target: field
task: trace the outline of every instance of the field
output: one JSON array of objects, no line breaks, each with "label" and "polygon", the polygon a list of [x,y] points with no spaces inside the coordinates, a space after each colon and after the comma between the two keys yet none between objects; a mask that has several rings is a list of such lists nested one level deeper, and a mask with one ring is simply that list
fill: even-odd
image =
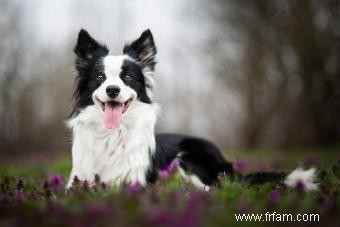
[{"label": "field", "polygon": [[[285,226],[340,226],[340,158],[338,149],[308,150],[270,151],[262,150],[240,151],[229,151],[224,155],[229,159],[235,161],[234,168],[242,173],[257,170],[288,170],[298,165],[306,167],[318,166],[319,191],[305,192],[303,185],[299,185],[295,188],[286,188],[282,185],[268,184],[251,187],[240,181],[231,182],[227,176],[221,176],[221,186],[212,188],[209,192],[195,189],[181,178],[177,171],[173,170],[169,175],[164,175],[156,185],[143,188],[137,184],[124,186],[119,188],[110,186],[102,182],[98,177],[96,186],[91,187],[85,182],[79,182],[69,191],[65,194],[64,185],[71,167],[69,157],[66,153],[48,158],[41,158],[50,154],[43,153],[39,156],[20,157],[15,159],[2,158],[0,169],[0,226],[184,226],[188,227],[201,226],[226,226],[231,225],[242,226],[246,225]],[[257,214],[262,215],[261,221],[257,220],[247,221],[237,221],[234,214]],[[298,214],[304,215],[312,221],[297,221]],[[283,214],[291,214],[295,221],[285,220]],[[264,221],[266,216],[271,221]]]}]

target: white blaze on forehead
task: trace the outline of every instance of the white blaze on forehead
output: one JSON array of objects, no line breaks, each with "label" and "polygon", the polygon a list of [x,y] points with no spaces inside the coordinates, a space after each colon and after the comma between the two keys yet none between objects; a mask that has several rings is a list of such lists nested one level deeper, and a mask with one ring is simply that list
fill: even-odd
[{"label": "white blaze on forehead", "polygon": [[[136,91],[135,91],[124,83],[120,76],[124,62],[127,59],[132,60],[128,56],[124,55],[120,55],[116,56],[109,55],[109,56],[104,57],[103,62],[104,71],[106,78],[103,82],[94,92],[92,96],[94,97],[93,100],[99,100],[102,102],[107,102],[113,100],[117,102],[123,103],[127,101],[131,98],[135,99],[137,96]],[[119,95],[118,95],[113,99],[107,95],[106,91],[107,87],[113,85],[118,86],[120,89]]]},{"label": "white blaze on forehead", "polygon": [[116,56],[108,55],[110,56],[106,56],[103,60],[104,68],[104,72],[106,76],[107,77],[116,78],[114,77],[119,77],[119,75],[122,69],[122,65],[123,65],[125,59],[128,59],[128,57],[124,55],[120,55]]}]

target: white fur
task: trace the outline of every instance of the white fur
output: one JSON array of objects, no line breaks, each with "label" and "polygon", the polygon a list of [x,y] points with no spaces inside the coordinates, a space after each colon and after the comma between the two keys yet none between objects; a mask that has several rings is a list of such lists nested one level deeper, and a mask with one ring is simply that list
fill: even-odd
[{"label": "white fur", "polygon": [[155,76],[153,70],[151,70],[151,69],[147,67],[143,69],[144,81],[145,79],[146,92],[148,96],[148,97],[152,98],[153,97],[153,93],[152,91],[155,85],[155,81],[154,78]]},{"label": "white fur", "polygon": [[146,175],[150,162],[150,154],[155,153],[155,145],[154,128],[156,121],[159,108],[156,104],[147,104],[137,101],[133,101],[128,109],[124,114],[119,128],[112,130],[106,128],[103,121],[103,112],[98,106],[92,105],[87,107],[76,116],[67,122],[68,126],[73,130],[72,162],[73,166],[67,187],[71,186],[75,176],[78,176],[80,180],[86,180],[90,183],[94,181],[95,174],[99,175],[102,181],[118,185],[123,182],[132,183],[138,182],[144,186],[146,183]]},{"label": "white fur", "polygon": [[285,184],[291,187],[297,187],[295,186],[299,183],[297,182],[301,182],[304,184],[306,191],[315,190],[319,187],[318,186],[315,182],[314,184],[315,178],[315,172],[316,172],[315,168],[312,168],[308,170],[304,170],[300,168],[297,168],[286,177],[284,181]]},{"label": "white fur", "polygon": [[210,190],[210,188],[209,186],[204,184],[199,178],[199,177],[194,174],[187,174],[182,168],[178,168],[179,171],[184,180],[190,183],[196,187],[203,190],[208,191]]}]

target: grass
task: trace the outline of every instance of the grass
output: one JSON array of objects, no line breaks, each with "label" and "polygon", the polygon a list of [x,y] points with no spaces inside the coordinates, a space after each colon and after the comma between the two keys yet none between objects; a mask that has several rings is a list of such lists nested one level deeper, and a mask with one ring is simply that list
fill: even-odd
[{"label": "grass", "polygon": [[[221,226],[234,225],[238,226],[251,225],[283,226],[292,225],[308,226],[319,225],[336,226],[340,221],[339,215],[340,211],[340,165],[339,154],[336,149],[327,151],[315,150],[308,151],[308,156],[304,156],[301,152],[246,151],[228,152],[229,159],[238,162],[242,161],[246,163],[242,171],[247,172],[263,168],[268,169],[276,168],[283,169],[289,169],[297,163],[307,166],[313,164],[318,166],[320,190],[312,192],[304,192],[303,187],[293,188],[286,188],[280,185],[272,184],[267,184],[259,186],[250,186],[238,181],[231,182],[227,177],[221,177],[221,186],[212,188],[209,192],[195,189],[189,184],[183,181],[177,171],[173,171],[169,176],[161,178],[157,185],[149,186],[144,188],[137,184],[118,187],[109,186],[97,179],[96,185],[90,188],[86,182],[78,182],[69,192],[65,194],[64,185],[71,167],[69,157],[62,156],[51,161],[28,163],[22,159],[11,164],[2,163],[0,170],[0,226],[189,226]],[[311,222],[273,221],[277,217],[272,216],[271,222],[247,221],[236,221],[235,214],[262,214],[263,218],[266,212],[280,214],[292,214],[295,219],[295,214],[319,214],[319,222]]]}]

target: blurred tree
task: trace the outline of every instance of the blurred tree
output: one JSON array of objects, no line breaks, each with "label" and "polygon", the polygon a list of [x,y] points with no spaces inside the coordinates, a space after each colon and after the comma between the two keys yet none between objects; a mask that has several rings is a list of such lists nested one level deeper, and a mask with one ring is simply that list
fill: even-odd
[{"label": "blurred tree", "polygon": [[0,149],[2,153],[13,151],[32,150],[56,150],[64,148],[68,146],[68,135],[65,127],[63,123],[70,108],[71,99],[63,99],[59,97],[62,94],[71,96],[71,89],[73,78],[71,72],[72,55],[65,54],[65,50],[72,50],[70,43],[65,43],[57,48],[50,47],[36,48],[35,40],[30,39],[35,30],[28,26],[24,22],[24,5],[19,1],[11,1],[8,0],[0,2],[0,77]]},{"label": "blurred tree", "polygon": [[[246,120],[244,124],[244,135],[247,146],[270,144],[282,146],[323,145],[333,145],[339,143],[340,135],[340,14],[340,1],[329,0],[325,1],[300,1],[296,0],[278,1],[261,0],[253,1],[240,0],[226,1],[215,0],[219,10],[215,16],[223,31],[228,32],[233,31],[232,35],[235,42],[241,46],[239,66],[233,78],[228,78],[228,81],[233,80],[244,101],[246,112]],[[228,69],[220,70],[220,77],[225,76],[223,72]],[[232,29],[225,29],[228,25]]]},{"label": "blurred tree", "polygon": [[14,85],[19,80],[18,65],[21,59],[20,50],[23,46],[20,39],[16,39],[16,42],[13,42],[13,38],[21,34],[20,21],[20,16],[21,8],[16,4],[12,4],[8,1],[1,1],[0,6],[2,13],[0,19],[0,64],[0,105],[0,143],[1,147],[14,142],[13,139],[16,133],[16,126],[15,111],[14,98],[15,94]]}]

